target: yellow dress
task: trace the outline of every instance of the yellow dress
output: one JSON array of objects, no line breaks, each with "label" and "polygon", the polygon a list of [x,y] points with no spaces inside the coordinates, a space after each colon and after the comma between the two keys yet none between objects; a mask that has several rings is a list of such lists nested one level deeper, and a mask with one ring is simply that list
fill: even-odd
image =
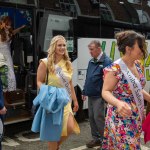
[{"label": "yellow dress", "polygon": [[[74,122],[74,133],[78,134],[79,132],[80,134],[80,129],[77,122],[76,121],[74,117],[73,112],[71,106],[71,102],[67,102],[69,103],[64,107],[63,122],[63,127],[61,136],[67,136],[67,128],[68,118],[70,114],[73,116]],[[54,86],[57,87],[62,87],[63,85],[61,83],[59,78],[54,74],[49,74],[48,77],[48,85]],[[68,72],[66,67],[65,64],[65,60],[62,59],[57,65],[62,68],[64,75],[68,78],[69,82],[72,78],[72,73],[74,72]],[[43,59],[40,60],[46,65],[47,68],[47,58],[45,58]]]}]

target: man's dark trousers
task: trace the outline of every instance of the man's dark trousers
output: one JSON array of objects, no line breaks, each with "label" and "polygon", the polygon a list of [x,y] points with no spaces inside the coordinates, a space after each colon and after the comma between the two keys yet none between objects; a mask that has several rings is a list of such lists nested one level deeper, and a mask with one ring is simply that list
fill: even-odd
[{"label": "man's dark trousers", "polygon": [[98,140],[102,141],[104,132],[105,118],[105,112],[104,108],[105,110],[104,103],[105,103],[103,99],[100,97],[101,98],[92,97],[88,97],[88,107],[89,119],[91,128],[91,132],[93,139],[97,141]]},{"label": "man's dark trousers", "polygon": [[[88,107],[89,113],[89,117],[91,129],[92,137],[96,140],[103,140],[104,127],[105,121],[104,122],[105,116],[104,118],[105,111],[104,107],[105,103],[101,96],[102,92],[103,82],[103,69],[107,66],[112,62],[108,56],[107,57],[105,53],[103,53],[100,59],[95,63],[93,58],[90,60],[88,65],[86,77],[85,83],[82,94],[89,97]],[[97,143],[99,142],[92,142],[91,140],[90,146],[87,143],[87,147],[92,147]]]}]

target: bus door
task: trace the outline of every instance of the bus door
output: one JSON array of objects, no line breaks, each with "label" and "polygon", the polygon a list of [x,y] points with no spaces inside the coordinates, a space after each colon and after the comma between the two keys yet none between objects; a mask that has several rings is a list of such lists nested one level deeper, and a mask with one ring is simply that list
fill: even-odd
[{"label": "bus door", "polygon": [[23,5],[4,2],[0,2],[0,17],[5,16],[9,16],[11,19],[13,23],[13,28],[15,29],[25,24],[25,28],[24,28],[18,33],[13,36],[11,40],[11,56],[13,61],[15,77],[16,77],[16,83],[17,89],[15,91],[7,92],[9,91],[4,92],[5,104],[7,108],[7,113],[5,117],[5,125],[24,121],[31,119],[31,114],[32,100],[34,99],[36,91],[36,77],[34,73],[36,69],[36,62],[37,62],[35,46],[36,42],[36,36],[35,15],[35,10],[34,6]]}]

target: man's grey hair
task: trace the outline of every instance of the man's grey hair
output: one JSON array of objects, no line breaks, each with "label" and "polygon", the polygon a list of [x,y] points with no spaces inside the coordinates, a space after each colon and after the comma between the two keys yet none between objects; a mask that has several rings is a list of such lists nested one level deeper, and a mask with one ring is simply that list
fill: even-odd
[{"label": "man's grey hair", "polygon": [[93,40],[89,43],[88,48],[91,44],[95,44],[96,47],[101,47],[101,44],[99,40]]}]

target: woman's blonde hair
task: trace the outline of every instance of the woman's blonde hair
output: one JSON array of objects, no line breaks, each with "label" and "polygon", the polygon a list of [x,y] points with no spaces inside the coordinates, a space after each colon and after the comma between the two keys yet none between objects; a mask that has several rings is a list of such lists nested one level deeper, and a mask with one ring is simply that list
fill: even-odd
[{"label": "woman's blonde hair", "polygon": [[[51,74],[55,73],[55,63],[54,65],[55,59],[55,53],[57,42],[60,40],[64,40],[65,42],[66,44],[66,42],[65,38],[61,35],[56,35],[58,36],[54,36],[51,41],[48,51],[48,67],[49,73],[53,73]],[[65,64],[68,71],[70,72],[72,71],[72,67],[68,53],[67,49],[66,47],[65,52],[63,58],[66,62],[66,64]]]}]

